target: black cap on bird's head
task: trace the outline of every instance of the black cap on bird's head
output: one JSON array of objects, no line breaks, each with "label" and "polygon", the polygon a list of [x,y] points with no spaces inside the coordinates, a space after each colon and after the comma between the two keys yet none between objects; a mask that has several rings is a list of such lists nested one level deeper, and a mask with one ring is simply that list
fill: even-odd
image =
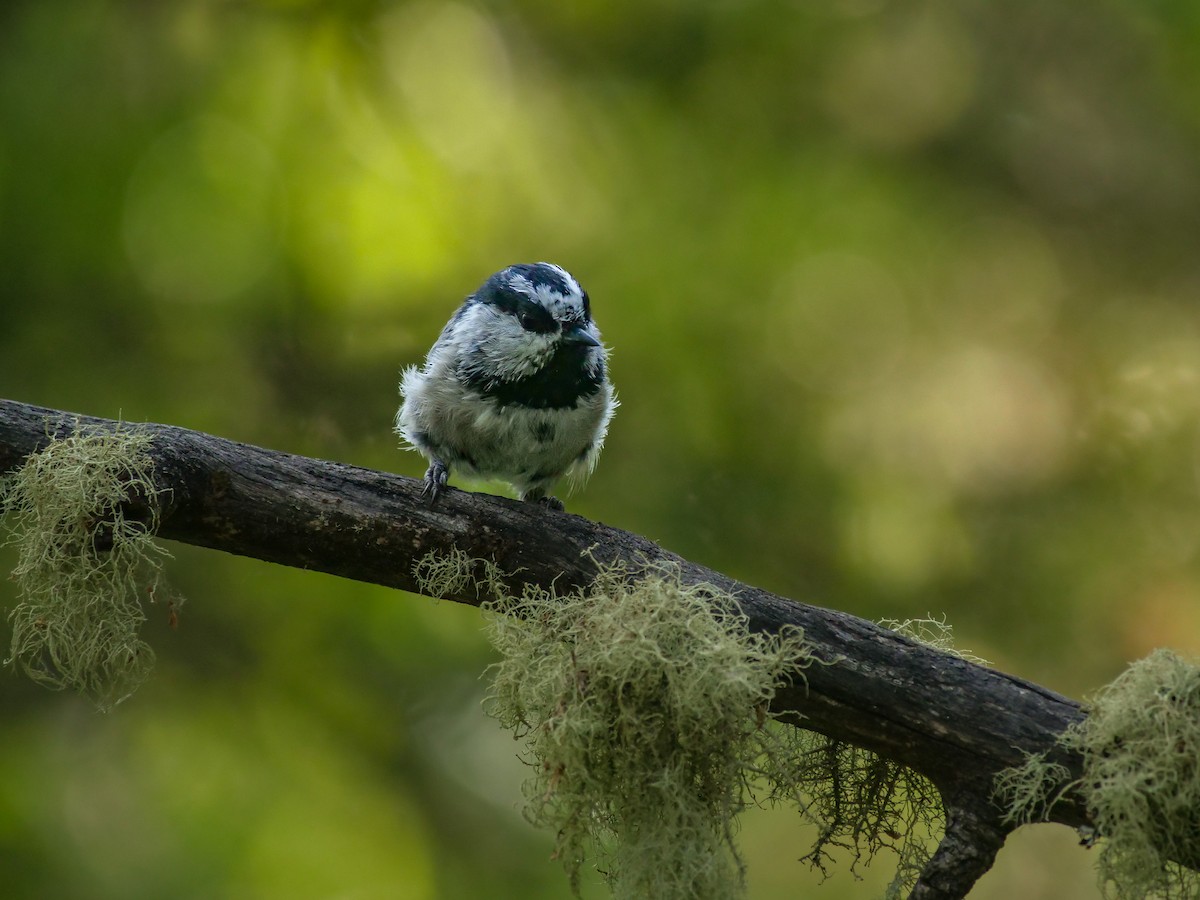
[{"label": "black cap on bird's head", "polygon": [[586,292],[567,271],[553,264],[541,262],[534,264],[514,264],[492,275],[476,293],[475,299],[516,317],[526,331],[538,333],[552,333],[561,330],[567,340],[576,339],[579,343],[598,345],[594,338],[586,336],[578,326],[585,326],[591,322],[590,300]]},{"label": "black cap on bird's head", "polygon": [[468,301],[491,311],[493,318],[488,334],[468,351],[464,372],[470,385],[503,402],[544,408],[575,405],[579,398],[596,392],[605,377],[605,352],[592,317],[588,295],[567,271],[551,263],[515,264],[493,274]]}]

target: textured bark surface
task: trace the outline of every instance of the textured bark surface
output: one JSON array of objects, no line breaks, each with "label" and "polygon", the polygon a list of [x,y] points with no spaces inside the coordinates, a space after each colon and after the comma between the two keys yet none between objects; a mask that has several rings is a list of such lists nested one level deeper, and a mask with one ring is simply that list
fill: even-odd
[{"label": "textured bark surface", "polygon": [[910,896],[910,900],[954,900],[964,897],[977,880],[990,869],[1011,828],[1002,823],[988,798],[988,784],[980,783],[972,788],[961,784],[942,788],[946,817],[944,834],[933,856],[925,867]]},{"label": "textured bark surface", "polygon": [[[775,707],[803,716],[803,726],[892,758],[929,777],[940,789],[948,807],[948,833],[914,897],[960,897],[990,864],[1006,833],[990,801],[991,778],[998,770],[1021,763],[1025,753],[1051,750],[1058,734],[1083,715],[1079,704],[1031,682],[948,655],[852,615],[779,597],[684,560],[642,537],[569,514],[493,496],[448,489],[432,511],[421,502],[422,482],[406,477],[274,451],[172,426],[125,424],[151,433],[158,485],[166,493],[159,534],[163,538],[419,593],[413,564],[426,554],[458,550],[496,563],[517,590],[527,582],[564,589],[589,585],[599,566],[620,561],[637,571],[666,561],[678,566],[686,581],[709,583],[736,596],[753,630],[774,631],[785,625],[800,626],[821,664],[807,668],[804,682],[778,693]],[[116,428],[117,422],[0,400],[0,472],[11,470],[52,438],[80,427]],[[1088,823],[1087,814],[1077,796],[1069,795],[1051,810],[1051,819],[1073,827]],[[476,605],[481,599],[469,588],[447,599]],[[1080,759],[1056,754],[1075,776],[1080,772]]]}]

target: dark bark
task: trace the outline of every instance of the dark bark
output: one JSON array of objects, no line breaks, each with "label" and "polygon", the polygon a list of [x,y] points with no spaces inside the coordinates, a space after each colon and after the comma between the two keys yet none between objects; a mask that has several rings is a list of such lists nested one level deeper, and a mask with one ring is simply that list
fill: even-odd
[{"label": "dark bark", "polygon": [[[993,774],[1023,761],[1025,753],[1052,750],[1057,735],[1083,715],[1079,704],[1031,682],[945,654],[855,616],[779,597],[684,560],[647,539],[573,515],[489,495],[448,490],[431,511],[421,502],[422,483],[416,479],[278,452],[168,425],[128,425],[151,433],[158,485],[165,492],[159,531],[162,538],[417,592],[414,563],[426,554],[461,550],[473,558],[493,560],[517,591],[526,581],[563,590],[588,585],[600,566],[621,561],[635,572],[664,563],[677,566],[686,582],[709,583],[736,596],[753,630],[775,631],[787,624],[802,627],[814,654],[827,664],[808,667],[803,681],[777,694],[775,708],[800,715],[806,728],[867,748],[924,774],[941,789],[948,811],[948,833],[915,896],[945,898],[961,896],[989,865],[1006,834],[988,797]],[[0,471],[9,471],[51,439],[81,426],[110,429],[118,423],[0,400]],[[1073,827],[1089,823],[1079,796],[1070,793],[1050,811],[1050,819]],[[448,599],[476,605],[481,599],[470,586]],[[1075,777],[1081,772],[1079,758],[1055,753]]]},{"label": "dark bark", "polygon": [[1000,813],[990,801],[990,778],[981,783],[945,785],[941,787],[946,816],[943,836],[933,856],[926,865],[910,896],[910,900],[956,900],[965,896],[978,879],[990,869],[1011,828],[1002,822]]}]

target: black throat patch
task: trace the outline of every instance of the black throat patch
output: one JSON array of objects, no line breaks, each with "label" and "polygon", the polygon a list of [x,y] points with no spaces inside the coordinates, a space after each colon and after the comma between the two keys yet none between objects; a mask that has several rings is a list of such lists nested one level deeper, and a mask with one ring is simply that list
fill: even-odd
[{"label": "black throat patch", "polygon": [[574,408],[582,398],[591,396],[598,392],[605,376],[603,361],[591,371],[586,364],[590,348],[571,344],[561,344],[543,367],[532,374],[510,381],[495,381],[470,368],[461,369],[459,375],[467,386],[503,405],[513,405],[536,409]]}]

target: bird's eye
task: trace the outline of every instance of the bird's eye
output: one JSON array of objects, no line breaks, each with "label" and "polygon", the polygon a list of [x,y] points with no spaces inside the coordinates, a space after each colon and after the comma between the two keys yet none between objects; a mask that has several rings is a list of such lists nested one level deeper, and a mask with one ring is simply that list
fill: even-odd
[{"label": "bird's eye", "polygon": [[516,319],[524,330],[536,333],[549,333],[555,330],[556,324],[551,314],[545,308],[527,300],[518,305],[514,312]]}]

